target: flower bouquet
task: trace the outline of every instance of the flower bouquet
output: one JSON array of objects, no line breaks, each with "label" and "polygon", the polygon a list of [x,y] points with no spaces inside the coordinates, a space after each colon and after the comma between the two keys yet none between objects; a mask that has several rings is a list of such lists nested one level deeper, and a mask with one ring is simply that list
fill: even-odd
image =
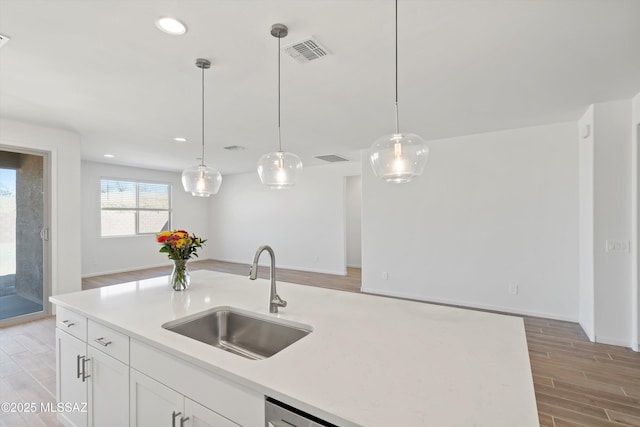
[{"label": "flower bouquet", "polygon": [[173,260],[174,264],[172,273],[170,277],[170,282],[174,290],[179,291],[186,290],[189,285],[190,278],[187,266],[188,260],[192,257],[198,257],[197,251],[207,240],[196,237],[193,233],[190,235],[187,231],[181,230],[175,230],[173,231],[168,231],[157,234],[157,242],[163,245],[158,252],[166,253],[169,259]]}]

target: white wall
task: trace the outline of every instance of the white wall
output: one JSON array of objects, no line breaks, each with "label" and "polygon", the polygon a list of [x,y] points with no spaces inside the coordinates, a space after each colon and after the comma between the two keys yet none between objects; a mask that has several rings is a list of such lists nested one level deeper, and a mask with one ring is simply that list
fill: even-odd
[{"label": "white wall", "polygon": [[578,122],[579,140],[579,173],[580,247],[580,296],[579,323],[591,341],[595,341],[595,304],[594,263],[594,130],[594,115],[593,106],[590,106]]},{"label": "white wall", "polygon": [[361,176],[350,176],[346,178],[347,189],[346,190],[346,207],[347,221],[346,225],[347,239],[347,267],[361,267],[361,222],[362,214],[361,210],[362,190],[362,181]]},{"label": "white wall", "polygon": [[[158,252],[159,248],[154,235],[100,238],[100,178],[110,178],[138,180],[151,182],[170,183],[172,187],[172,229],[184,229],[203,238],[212,238],[209,227],[209,199],[205,198],[195,197],[183,190],[180,173],[128,167],[92,162],[82,161],[82,276],[84,277],[165,265],[170,263],[165,255]],[[199,259],[208,259],[209,249],[208,244],[199,251]]]},{"label": "white wall", "polygon": [[631,236],[631,100],[594,104],[594,214],[595,310],[596,341],[615,345],[630,346],[631,328],[631,257],[629,252],[606,252],[605,242],[609,240],[629,242]]},{"label": "white wall", "polygon": [[[277,267],[342,275],[346,274],[346,249],[345,176],[360,174],[360,163],[349,162],[304,168],[298,183],[292,189],[283,191],[269,189],[261,185],[257,173],[250,173],[225,176],[219,193],[211,202],[212,212],[210,221],[211,233],[215,240],[211,247],[213,259],[250,264],[257,249],[262,244],[271,245],[276,253]],[[261,258],[261,264],[268,264],[268,257]]]},{"label": "white wall", "polygon": [[73,132],[5,119],[0,119],[0,149],[28,149],[49,152],[51,161],[51,225],[50,230],[52,295],[76,291],[81,289],[80,261],[81,257],[80,234],[77,226],[81,223],[80,200],[80,136]]},{"label": "white wall", "polygon": [[[578,135],[576,123],[572,122],[439,140],[430,142],[430,158],[422,177],[407,185],[390,185],[375,179],[363,157],[363,291],[419,299],[577,321],[579,308],[579,216]],[[519,287],[519,295],[508,294],[508,287],[515,284]]]}]

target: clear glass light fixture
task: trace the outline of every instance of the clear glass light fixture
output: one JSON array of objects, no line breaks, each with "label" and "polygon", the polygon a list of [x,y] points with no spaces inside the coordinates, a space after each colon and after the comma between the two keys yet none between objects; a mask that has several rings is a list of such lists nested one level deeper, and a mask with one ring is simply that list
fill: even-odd
[{"label": "clear glass light fixture", "polygon": [[415,177],[421,175],[427,162],[428,156],[428,149],[424,141],[420,136],[410,133],[406,133],[402,134],[398,132],[397,133],[383,136],[376,140],[371,148],[371,152],[370,161],[375,175],[387,182],[396,183],[404,183],[409,182]]},{"label": "clear glass light fixture", "polygon": [[186,169],[182,173],[182,183],[186,192],[191,192],[193,196],[208,197],[213,194],[217,194],[221,185],[222,179],[221,173],[212,168],[205,165],[205,131],[204,120],[205,116],[204,87],[204,70],[210,68],[211,64],[207,59],[198,58],[195,65],[202,70],[202,149],[201,164],[192,166]]},{"label": "clear glass light fixture", "polygon": [[398,20],[398,0],[396,0],[395,5],[395,111],[396,129],[395,133],[378,138],[371,147],[370,161],[374,174],[386,182],[395,183],[405,183],[422,174],[428,158],[428,147],[424,140],[418,135],[410,133],[401,133],[399,127],[398,100],[398,38],[397,34]]},{"label": "clear glass light fixture", "polygon": [[205,165],[196,165],[185,169],[182,173],[182,180],[183,186],[186,192],[191,192],[193,196],[204,197],[208,197],[213,194],[217,194],[221,185],[222,180],[221,173],[212,168]]},{"label": "clear glass light fixture", "polygon": [[258,173],[262,183],[267,186],[273,189],[287,189],[293,187],[303,166],[300,158],[296,154],[280,151],[267,153],[259,159],[258,166]]},{"label": "clear glass light fixture", "polygon": [[278,151],[265,154],[259,159],[257,168],[258,174],[262,183],[272,189],[287,189],[293,187],[303,167],[301,159],[295,153],[285,152],[282,149],[280,99],[281,95],[280,84],[281,80],[280,75],[280,39],[285,37],[288,33],[287,26],[280,24],[273,24],[271,30],[271,35],[278,39]]}]

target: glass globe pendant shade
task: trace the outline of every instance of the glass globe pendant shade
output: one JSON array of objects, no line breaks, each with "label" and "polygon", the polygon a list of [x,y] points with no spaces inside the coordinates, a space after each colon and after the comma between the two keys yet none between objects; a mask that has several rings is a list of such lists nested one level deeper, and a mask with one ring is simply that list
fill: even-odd
[{"label": "glass globe pendant shade", "polygon": [[293,187],[303,167],[301,159],[295,154],[288,152],[278,151],[268,153],[264,155],[259,159],[257,168],[260,179],[262,183],[272,189],[287,189]]},{"label": "glass globe pendant shade", "polygon": [[205,158],[205,89],[204,70],[211,68],[211,62],[203,58],[197,58],[195,64],[197,68],[201,69],[202,81],[202,119],[201,123],[202,141],[202,145],[201,164],[186,168],[182,173],[182,182],[185,192],[191,192],[192,196],[205,197],[217,194],[221,185],[222,179],[221,173],[212,168],[208,167],[204,164]]},{"label": "glass globe pendant shade", "polygon": [[386,135],[376,140],[371,147],[370,161],[374,174],[379,178],[391,183],[405,183],[410,182],[413,178],[421,175],[427,162],[428,156],[428,147],[424,140],[418,135],[409,133],[394,133],[396,134]]},{"label": "glass globe pendant shade", "polygon": [[191,192],[192,196],[206,197],[217,194],[220,188],[222,180],[222,177],[220,173],[214,169],[203,165],[197,165],[186,168],[182,173],[182,183],[186,192]]}]

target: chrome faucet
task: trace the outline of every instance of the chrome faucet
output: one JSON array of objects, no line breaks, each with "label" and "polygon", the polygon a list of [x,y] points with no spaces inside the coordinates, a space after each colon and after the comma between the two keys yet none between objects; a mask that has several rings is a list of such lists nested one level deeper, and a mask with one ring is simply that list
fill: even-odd
[{"label": "chrome faucet", "polygon": [[269,309],[269,313],[278,313],[278,307],[286,307],[287,302],[283,300],[277,295],[276,286],[275,254],[272,248],[268,245],[264,245],[259,247],[255,254],[249,273],[250,280],[256,280],[258,272],[258,264],[259,258],[262,252],[266,251],[269,253],[271,261],[270,264],[270,278],[271,282],[270,286]]}]

